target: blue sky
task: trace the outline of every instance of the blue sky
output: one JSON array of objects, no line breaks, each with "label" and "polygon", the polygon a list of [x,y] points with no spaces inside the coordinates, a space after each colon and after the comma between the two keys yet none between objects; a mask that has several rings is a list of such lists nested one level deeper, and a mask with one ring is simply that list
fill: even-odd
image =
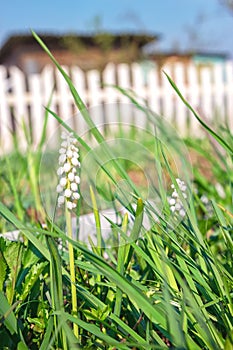
[{"label": "blue sky", "polygon": [[[107,0],[62,0],[50,1],[42,0],[38,1],[26,0],[15,1],[5,1],[1,4],[0,23],[0,43],[1,45],[10,33],[24,32],[29,32],[30,28],[38,32],[52,32],[56,33],[71,32],[88,32],[92,31],[99,26],[103,29],[107,30],[120,32],[127,31],[145,31],[162,35],[160,45],[161,49],[179,48],[183,49],[190,48],[199,48],[203,50],[222,51],[228,51],[233,55],[233,12],[231,14],[220,5],[220,0]],[[100,17],[99,25],[95,18]]]}]

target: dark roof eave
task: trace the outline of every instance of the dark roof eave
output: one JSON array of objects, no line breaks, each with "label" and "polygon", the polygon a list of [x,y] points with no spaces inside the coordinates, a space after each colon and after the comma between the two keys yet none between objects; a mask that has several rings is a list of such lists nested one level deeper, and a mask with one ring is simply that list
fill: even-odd
[{"label": "dark roof eave", "polygon": [[[73,33],[64,35],[43,34],[39,34],[40,37],[51,50],[57,48],[62,49],[66,49],[64,41],[67,38],[77,39],[81,41],[84,45],[92,47],[98,47],[98,43],[94,40],[96,35],[109,35],[113,37],[113,47],[119,47],[123,39],[127,37],[130,42],[135,42],[139,48],[153,41],[159,40],[159,35],[135,33],[127,33],[117,34],[105,32],[91,35],[89,34],[80,34],[78,35]],[[11,35],[5,42],[2,46],[0,53],[0,61],[1,61],[10,54],[15,48],[23,45],[28,46],[34,45],[39,49],[40,47],[32,35]]]}]

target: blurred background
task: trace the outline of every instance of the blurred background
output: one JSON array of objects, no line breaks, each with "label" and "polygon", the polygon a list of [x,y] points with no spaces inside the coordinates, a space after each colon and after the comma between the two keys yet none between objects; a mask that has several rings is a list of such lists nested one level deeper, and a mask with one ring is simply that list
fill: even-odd
[{"label": "blurred background", "polygon": [[143,1],[139,0],[125,0],[111,1],[107,0],[95,1],[91,0],[81,1],[54,1],[48,2],[44,0],[37,2],[32,2],[28,0],[23,0],[19,2],[15,1],[2,2],[1,6],[0,27],[0,42],[1,46],[12,35],[30,34],[30,28],[40,33],[60,35],[69,33],[82,34],[92,34],[98,32],[121,33],[147,33],[155,35],[159,35],[160,39],[154,49],[163,51],[172,50],[212,50],[233,54],[233,38],[232,34],[233,24],[233,0],[192,0],[188,2],[184,0],[160,0],[156,1],[150,0]]},{"label": "blurred background", "polygon": [[52,62],[32,36],[31,28],[41,37],[57,59],[69,72],[81,96],[88,106],[98,105],[122,99],[102,85],[115,84],[125,88],[134,90],[146,104],[158,113],[164,115],[177,124],[181,124],[184,133],[192,126],[185,110],[177,104],[164,80],[163,70],[170,74],[194,106],[202,110],[205,117],[211,119],[220,114],[229,119],[232,112],[231,96],[233,77],[231,61],[233,57],[233,0],[196,0],[190,1],[182,0],[144,1],[138,0],[64,1],[48,2],[44,0],[37,2],[23,0],[19,2],[11,1],[2,3],[0,19],[0,119],[2,126],[0,132],[0,144],[9,130],[16,132],[23,116],[29,125],[32,136],[35,140],[39,131],[44,127],[42,122],[44,111],[43,106],[48,102],[51,91],[55,89],[52,108],[62,117],[74,114],[76,110],[65,85],[59,76],[47,66]]}]

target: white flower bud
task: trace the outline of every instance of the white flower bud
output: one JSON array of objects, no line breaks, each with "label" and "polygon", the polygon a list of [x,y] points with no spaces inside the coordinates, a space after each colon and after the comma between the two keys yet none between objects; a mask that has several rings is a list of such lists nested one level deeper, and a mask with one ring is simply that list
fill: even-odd
[{"label": "white flower bud", "polygon": [[179,211],[179,215],[182,217],[185,217],[186,213],[184,209],[183,208]]},{"label": "white flower bud", "polygon": [[72,182],[70,186],[72,191],[77,191],[78,187],[76,183],[73,182],[73,184]]},{"label": "white flower bud", "polygon": [[73,154],[72,150],[70,149],[68,149],[66,153],[66,154],[68,158],[72,158]]},{"label": "white flower bud", "polygon": [[174,198],[170,198],[169,200],[169,204],[172,205],[173,205],[177,202],[176,201]]},{"label": "white flower bud", "polygon": [[61,154],[59,158],[59,164],[64,164],[64,163],[66,160],[66,155],[65,154]]},{"label": "white flower bud", "polygon": [[175,208],[177,211],[181,209],[182,207],[180,203],[178,201],[175,205]]},{"label": "white flower bud", "polygon": [[61,148],[62,147],[66,148],[67,146],[67,142],[65,141],[64,140],[61,144]]},{"label": "white flower bud", "polygon": [[77,200],[80,199],[80,194],[78,192],[74,192],[73,194],[73,198]]},{"label": "white flower bud", "polygon": [[63,191],[63,187],[59,184],[58,184],[56,189],[57,193],[61,193]]},{"label": "white flower bud", "polygon": [[64,171],[63,167],[59,167],[57,171],[57,175],[60,176],[62,175]]},{"label": "white flower bud", "polygon": [[202,195],[200,199],[201,200],[203,204],[208,204],[209,201],[206,195]]},{"label": "white flower bud", "polygon": [[67,201],[66,204],[68,209],[72,210],[73,208],[73,203],[71,201]]},{"label": "white flower bud", "polygon": [[65,140],[67,139],[67,133],[63,131],[61,134],[61,138]]},{"label": "white flower bud", "polygon": [[80,184],[80,177],[79,176],[75,176],[75,182],[78,184]]},{"label": "white flower bud", "polygon": [[65,187],[67,183],[67,179],[64,177],[60,179],[60,185],[64,188]]},{"label": "white flower bud", "polygon": [[71,164],[67,162],[67,163],[64,164],[63,168],[65,172],[69,172],[71,168]]},{"label": "white flower bud", "polygon": [[172,194],[173,199],[174,198],[178,198],[178,193],[175,189],[173,193]]},{"label": "white flower bud", "polygon": [[78,159],[79,157],[79,155],[77,151],[73,151],[73,157],[74,157]]},{"label": "white flower bud", "polygon": [[65,200],[64,196],[59,196],[58,199],[58,204],[59,206],[64,203]]},{"label": "white flower bud", "polygon": [[187,186],[183,184],[184,185],[180,186],[181,191],[184,192],[187,190]]},{"label": "white flower bud", "polygon": [[69,181],[74,181],[75,177],[74,173],[73,172],[69,172],[71,173],[68,173],[68,177]]},{"label": "white flower bud", "polygon": [[76,159],[78,158],[73,157],[71,160],[72,165],[77,166],[79,163],[80,162]]},{"label": "white flower bud", "polygon": [[70,189],[66,189],[64,192],[64,196],[67,198],[70,198],[72,194],[72,191]]}]

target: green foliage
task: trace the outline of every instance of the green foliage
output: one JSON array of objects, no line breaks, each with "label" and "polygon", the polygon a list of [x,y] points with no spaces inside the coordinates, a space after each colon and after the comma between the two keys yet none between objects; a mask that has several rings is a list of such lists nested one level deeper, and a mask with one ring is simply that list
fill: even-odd
[{"label": "green foliage", "polygon": [[[190,138],[184,141],[190,151],[194,151],[203,162],[210,164],[211,173],[205,176],[200,167],[200,161],[193,165],[192,187],[188,182],[189,199],[181,198],[187,214],[180,222],[170,211],[167,202],[167,189],[163,188],[162,178],[165,173],[180,195],[180,191],[174,180],[177,175],[171,165],[169,155],[163,144],[156,139],[150,141],[146,138],[145,143],[151,142],[151,147],[158,171],[158,186],[153,188],[153,194],[161,199],[163,204],[160,212],[140,195],[140,190],[128,175],[129,164],[118,161],[113,149],[104,146],[104,151],[113,161],[110,168],[104,164],[101,168],[111,184],[116,184],[119,176],[127,182],[132,193],[132,203],[127,203],[119,196],[115,198],[127,211],[122,215],[118,214],[118,222],[109,221],[116,244],[111,248],[105,247],[98,203],[103,192],[90,189],[97,234],[97,246],[90,240],[91,249],[82,243],[71,238],[49,218],[44,216],[44,224],[42,229],[39,217],[28,218],[20,190],[24,169],[16,182],[14,164],[10,162],[1,175],[6,179],[11,177],[9,188],[12,192],[9,200],[0,202],[0,210],[3,225],[11,225],[20,230],[22,241],[12,242],[0,237],[0,337],[3,349],[104,349],[154,349],[227,350],[233,348],[233,276],[233,238],[232,187],[233,179],[232,156],[232,136],[229,129],[221,126],[215,131],[204,123],[183,97],[169,77],[170,82],[186,105],[212,137],[200,140]],[[91,133],[100,145],[106,139],[94,124],[70,79],[62,69],[39,38],[35,35],[65,78],[84,119],[91,128]],[[75,286],[78,303],[78,315],[72,314],[70,268],[67,248],[68,242],[74,250]],[[27,178],[26,185],[33,190],[33,206],[42,213],[36,197],[38,192],[38,172],[34,171]],[[140,109],[152,123],[155,117],[128,92],[119,88],[139,110]],[[171,145],[179,153],[180,149],[178,144],[162,126],[160,130],[169,140]],[[83,149],[88,152],[92,148],[81,136],[74,133]],[[71,324],[76,324],[79,328],[78,339],[73,332]],[[50,112],[67,130],[71,129],[54,113]],[[35,155],[29,151],[31,162],[36,166]],[[208,199],[208,205],[201,199],[204,194]],[[147,216],[150,225],[145,227],[144,220]],[[58,247],[58,242],[63,242],[63,248]],[[110,190],[109,197],[115,196]],[[11,204],[16,199],[17,205]]]}]

